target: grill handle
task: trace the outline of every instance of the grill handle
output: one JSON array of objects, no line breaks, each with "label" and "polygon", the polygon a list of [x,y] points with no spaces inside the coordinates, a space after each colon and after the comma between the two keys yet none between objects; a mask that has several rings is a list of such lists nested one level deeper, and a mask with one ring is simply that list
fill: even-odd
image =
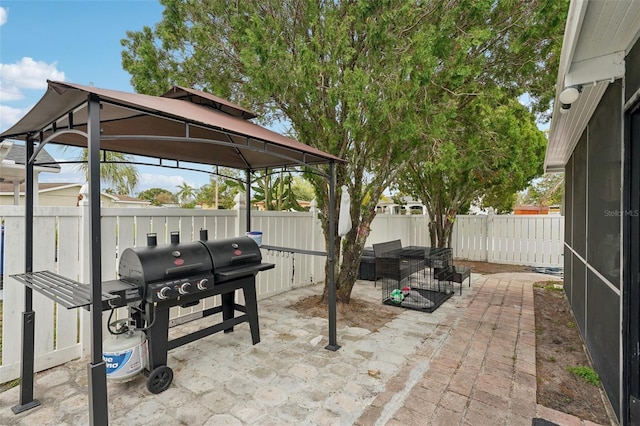
[{"label": "grill handle", "polygon": [[201,271],[203,264],[201,263],[196,263],[196,264],[167,268],[165,271],[165,275],[171,275],[193,271]]},{"label": "grill handle", "polygon": [[231,260],[232,263],[237,261],[244,260],[252,259],[257,257],[257,255],[256,253],[252,253],[250,254],[240,255],[232,257]]}]

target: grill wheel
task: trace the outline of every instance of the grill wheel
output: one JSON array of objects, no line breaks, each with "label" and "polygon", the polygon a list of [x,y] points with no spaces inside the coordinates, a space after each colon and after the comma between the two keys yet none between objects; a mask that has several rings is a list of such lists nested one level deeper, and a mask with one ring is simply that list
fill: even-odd
[{"label": "grill wheel", "polygon": [[173,377],[173,373],[172,369],[167,366],[159,366],[150,372],[147,378],[147,388],[151,393],[156,394],[160,393],[166,390],[170,385],[172,381]]}]

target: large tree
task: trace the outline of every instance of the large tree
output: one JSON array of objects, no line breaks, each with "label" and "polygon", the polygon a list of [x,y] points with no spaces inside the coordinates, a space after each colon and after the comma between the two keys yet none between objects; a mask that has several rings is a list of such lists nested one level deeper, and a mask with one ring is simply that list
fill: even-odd
[{"label": "large tree", "polygon": [[[469,70],[452,68],[447,61],[452,52],[475,48],[474,44],[461,47],[450,41],[467,29],[453,26],[456,15],[468,11],[475,11],[471,18],[480,24],[486,20],[475,5],[482,3],[513,14],[513,23],[504,25],[525,31],[539,23],[530,17],[529,8],[537,13],[542,5],[556,1],[502,2],[469,0],[451,1],[391,1],[379,2],[357,1],[268,0],[257,2],[174,0],[160,0],[165,7],[162,21],[154,27],[128,33],[123,43],[123,66],[132,76],[131,83],[138,92],[161,94],[173,84],[192,86],[232,99],[274,120],[286,118],[296,139],[349,161],[337,168],[337,186],[346,185],[352,201],[350,212],[353,228],[342,240],[346,247],[336,279],[338,301],[348,302],[357,273],[357,267],[375,212],[375,205],[409,158],[415,157],[417,146],[432,144],[447,133],[451,107],[439,97],[459,88],[431,81],[434,74],[446,69],[453,81],[472,79]],[[485,51],[487,73],[494,64],[522,76],[516,82],[525,83],[526,76],[536,83],[529,70],[547,59],[536,54],[548,40],[536,39],[530,45],[522,44],[513,47],[531,52],[526,61],[511,61],[508,47]],[[327,181],[317,175],[308,174],[315,188],[328,248],[329,214]],[[501,38],[506,45],[508,29],[491,28],[480,30],[475,36]],[[558,31],[555,26],[545,24],[540,33]],[[444,20],[450,24],[445,29],[440,22]],[[526,3],[526,7],[516,8],[518,3]],[[336,238],[336,253],[340,243]]]},{"label": "large tree", "polygon": [[[354,227],[344,240],[351,250],[346,250],[336,280],[338,300],[349,302],[362,249],[375,213],[375,206],[383,191],[392,181],[396,172],[394,166],[410,155],[412,146],[419,141],[411,131],[413,121],[417,119],[415,93],[424,82],[411,77],[412,68],[430,61],[430,56],[417,52],[421,24],[425,14],[434,13],[432,9],[417,10],[411,2],[392,2],[374,5],[361,2],[269,1],[260,2],[188,1],[162,0],[165,7],[163,19],[153,30],[146,28],[139,32],[130,32],[124,42],[123,65],[132,75],[132,83],[137,91],[159,94],[173,84],[193,86],[233,99],[275,119],[286,116],[296,138],[302,142],[334,154],[349,161],[337,168],[337,186],[347,185],[352,201],[351,216]],[[329,214],[327,180],[309,173],[315,189],[325,234],[329,234]],[[335,251],[340,252],[337,240]]]},{"label": "large tree", "polygon": [[151,202],[151,205],[157,206],[161,206],[164,204],[176,204],[178,201],[178,197],[174,194],[168,190],[163,188],[151,188],[137,194],[138,199],[147,200]]},{"label": "large tree", "polygon": [[452,124],[456,130],[432,145],[429,159],[420,158],[412,159],[408,164],[399,185],[401,189],[410,193],[424,202],[430,218],[429,227],[431,245],[435,247],[450,247],[453,227],[456,216],[460,211],[484,196],[499,202],[499,194],[510,196],[525,187],[531,179],[541,172],[546,140],[542,132],[537,129],[533,115],[515,99],[502,101],[502,106],[480,96],[471,102],[457,124]]},{"label": "large tree", "polygon": [[[537,119],[544,121],[553,93],[567,2],[547,1],[481,1],[443,3],[442,19],[436,24],[442,33],[448,34],[437,51],[440,65],[433,74],[427,91],[429,100],[438,104],[444,127],[420,122],[425,138],[424,149],[407,163],[398,185],[403,191],[420,198],[427,208],[431,219],[429,227],[432,246],[450,246],[453,222],[457,213],[472,202],[483,202],[503,208],[514,200],[513,194],[526,187],[530,180],[541,173],[546,139],[535,123]],[[527,109],[517,100],[527,100]]]}]

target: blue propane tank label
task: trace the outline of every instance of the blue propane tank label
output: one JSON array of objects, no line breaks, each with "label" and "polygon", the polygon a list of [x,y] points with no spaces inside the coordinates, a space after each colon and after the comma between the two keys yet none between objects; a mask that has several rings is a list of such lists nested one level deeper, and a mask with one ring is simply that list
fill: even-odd
[{"label": "blue propane tank label", "polygon": [[134,349],[121,353],[104,354],[104,359],[106,363],[106,372],[108,376],[116,374],[119,370],[123,369],[127,362],[131,359]]},{"label": "blue propane tank label", "polygon": [[106,364],[106,372],[107,378],[118,381],[126,380],[134,376],[142,370],[146,366],[147,352],[147,340],[127,350],[121,351],[103,351],[103,358]]}]

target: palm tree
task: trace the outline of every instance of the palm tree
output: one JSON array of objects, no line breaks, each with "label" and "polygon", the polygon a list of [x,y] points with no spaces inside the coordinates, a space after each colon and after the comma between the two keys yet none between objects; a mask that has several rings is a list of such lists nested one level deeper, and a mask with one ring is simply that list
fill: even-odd
[{"label": "palm tree", "polygon": [[185,205],[187,200],[195,195],[195,188],[194,188],[185,182],[184,182],[180,185],[176,187],[180,190],[177,193],[177,195],[181,201],[181,205]]},{"label": "palm tree", "polygon": [[[101,179],[105,184],[112,185],[120,195],[130,195],[138,182],[138,173],[136,167],[126,162],[133,162],[133,157],[127,154],[109,151],[101,151],[101,160],[100,171]],[[88,150],[83,148],[79,160],[83,162],[77,165],[76,169],[83,172],[88,182]],[[63,150],[70,147],[66,145]]]}]

